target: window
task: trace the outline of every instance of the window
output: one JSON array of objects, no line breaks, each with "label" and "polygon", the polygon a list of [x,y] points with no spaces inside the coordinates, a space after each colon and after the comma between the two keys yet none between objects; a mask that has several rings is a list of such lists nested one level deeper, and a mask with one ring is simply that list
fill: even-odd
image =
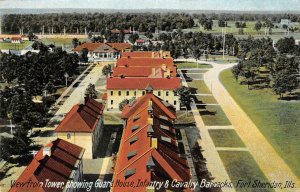
[{"label": "window", "polygon": [[111,104],[112,106],[114,102],[112,101],[114,100],[111,100]]},{"label": "window", "polygon": [[111,96],[113,96],[113,91],[110,92]]},{"label": "window", "polygon": [[166,91],[166,96],[169,96],[169,91]]},{"label": "window", "polygon": [[170,103],[168,102],[170,101],[166,100],[167,103]]},{"label": "window", "polygon": [[134,137],[132,138],[131,138],[129,142],[130,142],[130,146],[131,145],[137,141],[138,139],[138,137]]},{"label": "window", "polygon": [[175,100],[174,103],[175,107],[177,103]]},{"label": "window", "polygon": [[132,132],[133,132],[139,128],[139,126],[138,125],[134,125],[132,128]]},{"label": "window", "polygon": [[127,178],[135,174],[136,173],[136,169],[126,169],[125,173],[124,177],[125,175],[125,178]]},{"label": "window", "polygon": [[126,95],[129,96],[129,91],[126,91]]},{"label": "window", "polygon": [[145,95],[145,91],[144,92],[143,90],[142,95]]},{"label": "window", "polygon": [[135,156],[137,155],[137,151],[130,151],[127,156],[128,159],[130,159]]},{"label": "window", "polygon": [[136,96],[136,91],[134,91],[134,96]]},{"label": "window", "polygon": [[159,90],[158,92],[158,96],[161,96],[161,92]]},{"label": "window", "polygon": [[171,138],[166,137],[162,136],[161,135],[161,140],[166,142],[171,143]]},{"label": "window", "polygon": [[67,139],[71,139],[71,134],[69,132],[67,135]]},{"label": "window", "polygon": [[118,95],[121,96],[121,91],[118,91]]}]

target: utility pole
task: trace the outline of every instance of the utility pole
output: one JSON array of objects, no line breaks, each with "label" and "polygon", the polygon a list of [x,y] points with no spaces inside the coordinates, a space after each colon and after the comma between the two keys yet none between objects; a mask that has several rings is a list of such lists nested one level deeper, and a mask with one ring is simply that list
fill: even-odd
[{"label": "utility pole", "polygon": [[0,34],[2,34],[2,19],[0,15]]},{"label": "utility pole", "polygon": [[[225,48],[226,34],[226,27],[225,25],[225,30],[223,36],[223,59],[225,59]],[[223,31],[223,30],[222,29],[222,31]]]},{"label": "utility pole", "polygon": [[67,87],[68,82],[68,78],[69,76],[67,72],[64,74],[66,87]]}]

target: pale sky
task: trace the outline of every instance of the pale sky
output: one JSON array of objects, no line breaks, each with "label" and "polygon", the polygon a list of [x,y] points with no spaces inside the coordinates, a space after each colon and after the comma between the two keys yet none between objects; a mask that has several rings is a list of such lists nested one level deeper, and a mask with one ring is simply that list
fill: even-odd
[{"label": "pale sky", "polygon": [[197,10],[224,10],[257,11],[300,11],[300,0],[0,0],[0,8],[6,9],[9,8],[11,9],[16,8],[82,8],[105,9],[174,9]]}]

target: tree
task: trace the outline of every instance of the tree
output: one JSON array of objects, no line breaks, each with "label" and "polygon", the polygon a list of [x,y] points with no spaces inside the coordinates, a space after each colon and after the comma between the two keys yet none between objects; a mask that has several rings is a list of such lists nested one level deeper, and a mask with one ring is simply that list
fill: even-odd
[{"label": "tree", "polygon": [[231,70],[233,75],[237,82],[238,80],[238,78],[241,72],[241,64],[236,64],[238,65],[233,66]]},{"label": "tree", "polygon": [[129,100],[127,99],[122,100],[119,104],[119,109],[121,112],[128,103],[129,105]]},{"label": "tree", "polygon": [[279,39],[276,44],[276,46],[279,52],[282,53],[288,53],[290,54],[294,52],[295,48],[295,39],[292,37],[288,37],[290,38],[284,37],[286,38]]},{"label": "tree", "polygon": [[204,26],[203,26],[205,30],[212,30],[213,23],[212,19],[207,19],[205,23],[204,22]]},{"label": "tree", "polygon": [[258,32],[262,27],[262,23],[259,21],[258,20],[255,24],[254,29]]},{"label": "tree", "polygon": [[139,40],[139,35],[135,33],[133,34],[131,34],[128,39],[129,39],[129,40],[133,45],[135,43],[138,38]]},{"label": "tree", "polygon": [[84,62],[88,62],[88,54],[89,52],[87,48],[83,48],[82,51],[81,56],[81,60]]},{"label": "tree", "polygon": [[182,87],[176,89],[175,92],[175,93],[180,96],[179,97],[181,105],[185,106],[186,108],[186,116],[187,114],[187,110],[189,106],[190,108],[190,103],[192,102],[192,98],[191,91],[189,87],[182,86]]},{"label": "tree", "polygon": [[224,19],[220,19],[219,21],[218,19],[218,26],[221,27],[227,27],[227,23]]},{"label": "tree", "polygon": [[79,43],[79,39],[77,38],[73,38],[72,41],[73,48],[76,48],[77,47]]},{"label": "tree", "polygon": [[112,70],[111,65],[105,65],[102,70],[102,74],[106,76],[107,77],[110,75]]},{"label": "tree", "polygon": [[290,74],[288,70],[283,70],[279,72],[278,72],[275,77],[273,87],[274,92],[278,95],[280,95],[280,99],[282,99],[284,93],[291,92],[299,86],[299,82],[297,78],[296,74]]},{"label": "tree", "polygon": [[85,96],[91,98],[96,99],[97,97],[97,92],[95,88],[95,85],[90,83],[85,91]]}]

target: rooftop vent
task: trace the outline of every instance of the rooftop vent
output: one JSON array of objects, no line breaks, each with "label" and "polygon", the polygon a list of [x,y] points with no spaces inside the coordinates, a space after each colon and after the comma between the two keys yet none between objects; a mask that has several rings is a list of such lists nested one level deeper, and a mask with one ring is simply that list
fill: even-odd
[{"label": "rooftop vent", "polygon": [[51,156],[51,147],[44,147],[43,150],[43,156],[47,156],[45,155]]},{"label": "rooftop vent", "polygon": [[132,132],[133,132],[139,128],[139,125],[134,125],[132,128]]},{"label": "rooftop vent", "polygon": [[147,132],[148,136],[152,136],[154,132],[153,127],[151,124],[148,126]]},{"label": "rooftop vent", "polygon": [[153,160],[152,156],[149,156],[148,162],[147,162],[146,166],[148,171],[154,168],[155,166],[154,160]]},{"label": "rooftop vent", "polygon": [[129,142],[131,143],[129,144],[131,144],[135,143],[138,139],[138,137],[134,137],[132,138],[131,138]]},{"label": "rooftop vent", "polygon": [[137,151],[132,151],[128,153],[127,158],[130,159],[135,156],[137,155]]},{"label": "rooftop vent", "polygon": [[135,121],[139,119],[141,117],[137,116],[134,116],[133,121]]}]

